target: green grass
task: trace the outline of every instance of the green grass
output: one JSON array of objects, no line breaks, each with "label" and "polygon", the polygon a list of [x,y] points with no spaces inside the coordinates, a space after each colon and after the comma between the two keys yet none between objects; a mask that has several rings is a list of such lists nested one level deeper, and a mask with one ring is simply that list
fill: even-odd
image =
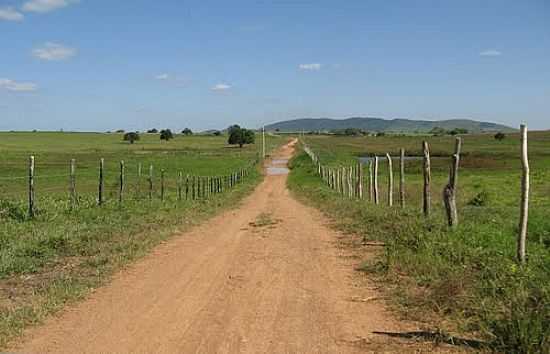
[{"label": "green grass", "polygon": [[[528,243],[528,265],[518,266],[515,259],[516,235],[518,226],[520,184],[519,139],[513,134],[501,143],[486,135],[464,137],[464,152],[459,178],[459,227],[453,232],[446,227],[440,195],[448,176],[449,156],[453,149],[453,139],[448,137],[430,138],[433,155],[446,158],[434,159],[434,215],[426,221],[421,214],[421,161],[407,162],[407,205],[406,209],[385,207],[385,187],[386,165],[383,161],[380,179],[382,201],[379,207],[364,201],[350,200],[339,196],[322,183],[308,157],[303,153],[292,160],[289,187],[300,197],[321,209],[335,220],[335,226],[350,233],[349,243],[360,250],[364,248],[364,240],[376,239],[385,242],[384,252],[374,261],[366,262],[361,269],[377,275],[384,281],[396,307],[408,316],[428,322],[432,325],[483,339],[495,350],[527,353],[548,352],[550,345],[550,180],[550,132],[532,132],[530,136],[530,157],[532,169],[532,188]],[[350,138],[322,137],[306,137],[308,144],[325,164],[334,166],[348,164],[358,156],[391,152],[395,155],[402,146],[413,155],[419,154],[423,137],[392,137]]]},{"label": "green grass", "polygon": [[[225,137],[177,137],[171,142],[160,142],[157,135],[143,135],[141,140],[133,145],[121,142],[122,134],[58,133],[0,133],[0,348],[29,325],[42,321],[46,316],[62,308],[66,303],[82,298],[92,289],[105,283],[111,274],[133,260],[146,254],[151,248],[177,231],[184,231],[224,209],[234,207],[261,179],[258,166],[235,188],[207,199],[176,201],[175,177],[178,170],[191,175],[214,176],[224,175],[249,165],[257,156],[258,144],[241,148],[227,147]],[[135,171],[138,162],[146,166],[152,162],[157,171],[164,167],[167,175],[166,198],[164,202],[159,200],[158,174],[155,175],[155,198],[151,201],[145,198],[145,175],[142,182],[142,194],[137,193]],[[37,214],[34,219],[28,219],[26,201],[26,179],[12,179],[25,176],[27,159],[31,153],[36,157],[36,177]],[[96,206],[97,166],[101,156],[106,159],[107,202],[101,207]],[[70,207],[68,195],[68,165],[71,158],[77,158],[77,185],[79,204],[75,210]],[[127,186],[126,198],[122,206],[117,202],[118,176],[118,162],[121,158],[125,160],[127,168]],[[279,145],[287,139],[270,136],[268,150]]]}]

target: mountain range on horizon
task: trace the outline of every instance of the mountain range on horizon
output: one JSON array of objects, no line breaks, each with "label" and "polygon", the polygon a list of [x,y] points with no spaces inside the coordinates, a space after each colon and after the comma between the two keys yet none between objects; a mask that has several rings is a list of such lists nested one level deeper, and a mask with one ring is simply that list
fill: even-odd
[{"label": "mountain range on horizon", "polygon": [[449,130],[457,128],[464,129],[471,133],[496,132],[514,132],[516,129],[502,124],[465,119],[455,119],[431,121],[425,120],[401,119],[403,118],[391,119],[387,119],[371,117],[353,117],[344,119],[320,118],[301,118],[278,122],[265,126],[265,130],[272,131],[290,132],[309,131],[329,131],[353,128],[376,132],[411,133],[415,132],[422,133],[428,132],[437,127]]}]

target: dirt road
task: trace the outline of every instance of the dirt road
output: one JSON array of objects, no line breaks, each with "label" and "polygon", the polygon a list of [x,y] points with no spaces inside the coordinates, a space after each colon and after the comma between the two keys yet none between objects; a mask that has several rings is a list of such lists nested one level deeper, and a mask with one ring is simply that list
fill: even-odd
[{"label": "dirt road", "polygon": [[[173,237],[170,241],[156,248],[150,255],[117,275],[109,285],[96,291],[85,301],[64,311],[41,326],[27,332],[22,342],[12,350],[30,353],[138,353],[142,352],[193,353],[335,353],[416,351],[419,345],[373,334],[373,331],[399,331],[415,329],[390,317],[379,300],[368,301],[378,296],[352,268],[357,260],[346,256],[346,251],[337,247],[337,233],[326,226],[327,222],[319,212],[303,205],[291,197],[286,187],[284,170],[272,169],[271,173],[238,209],[219,215],[206,224],[187,233]],[[276,159],[288,159],[294,147],[287,145],[277,153]]]}]

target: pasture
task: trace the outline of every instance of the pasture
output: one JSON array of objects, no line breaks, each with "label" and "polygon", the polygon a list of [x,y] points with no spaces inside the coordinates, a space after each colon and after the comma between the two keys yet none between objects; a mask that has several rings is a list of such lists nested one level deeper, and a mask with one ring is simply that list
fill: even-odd
[{"label": "pasture", "polygon": [[[467,135],[463,137],[463,150],[458,180],[458,208],[460,225],[454,230],[448,229],[442,203],[442,190],[448,179],[454,145],[454,137],[391,136],[362,137],[305,136],[304,141],[326,166],[349,166],[357,162],[358,157],[390,154],[394,157],[395,197],[394,207],[387,206],[387,162],[380,160],[379,182],[381,202],[376,206],[366,198],[362,200],[346,198],[327,187],[317,174],[317,169],[305,153],[299,154],[291,163],[292,172],[289,178],[289,186],[300,198],[320,208],[331,217],[337,227],[359,237],[350,236],[343,242],[360,251],[370,246],[369,240],[381,240],[385,246],[377,259],[365,262],[361,270],[377,275],[393,299],[393,305],[408,317],[425,321],[433,331],[449,331],[474,337],[493,349],[509,352],[536,352],[550,347],[550,177],[550,132],[529,132],[529,153],[531,168],[531,199],[527,250],[528,262],[524,265],[518,265],[515,258],[517,232],[519,223],[521,167],[519,134],[510,134],[502,141],[495,140],[492,135]],[[406,161],[406,206],[402,209],[397,201],[398,191],[399,148],[405,148],[407,156],[422,156],[422,140],[429,141],[432,158],[432,191],[433,213],[428,219],[422,215],[422,160]]]},{"label": "pasture", "polygon": [[[112,273],[132,260],[144,255],[154,246],[177,231],[183,231],[224,209],[234,207],[261,179],[258,164],[254,165],[261,147],[261,139],[243,148],[228,146],[226,136],[177,136],[168,142],[159,140],[159,134],[142,134],[141,139],[133,144],[122,141],[122,134],[24,132],[0,133],[0,298],[0,345],[19,333],[27,325],[41,320],[48,314],[59,309],[66,303],[82,297],[92,289],[104,283]],[[225,188],[223,193],[194,199],[188,197],[178,200],[176,190],[177,173],[193,176],[225,176],[245,168],[249,173],[232,188]],[[30,154],[36,156],[35,174],[36,216],[29,219],[27,207],[28,162]],[[69,161],[76,158],[76,187],[78,203],[74,208],[69,202]],[[105,202],[100,208],[97,204],[99,158],[105,158]],[[126,187],[123,204],[119,203],[119,164],[122,159],[126,164]],[[149,165],[154,166],[153,185],[153,196],[150,200],[146,191]],[[271,136],[267,140],[268,151],[287,140]],[[165,199],[160,199],[160,170],[165,170]],[[139,163],[143,166],[142,179],[138,180],[137,168]]]}]

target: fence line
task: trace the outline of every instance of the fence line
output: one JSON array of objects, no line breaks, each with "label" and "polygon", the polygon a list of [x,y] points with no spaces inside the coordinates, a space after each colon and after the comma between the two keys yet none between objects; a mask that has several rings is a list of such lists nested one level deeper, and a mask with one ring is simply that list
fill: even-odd
[{"label": "fence line", "polygon": [[[181,170],[176,171],[175,192],[177,201],[184,200],[183,194],[185,188],[185,200],[205,200],[210,198],[214,195],[228,191],[243,181],[260,160],[256,158],[238,169],[224,175],[186,175],[184,188],[183,174]],[[28,176],[0,177],[0,180],[27,180],[27,211],[30,219],[35,217],[37,208],[36,201],[36,193],[58,191],[58,187],[41,188],[37,189],[35,183],[36,179],[66,177],[68,181],[67,190],[70,209],[76,209],[79,204],[79,196],[77,192],[78,168],[76,159],[70,159],[68,174],[36,176],[35,156],[30,156],[28,164]],[[119,174],[116,179],[116,190],[110,189],[109,194],[117,197],[118,203],[122,206],[125,200],[142,200],[141,188],[142,164],[138,164],[134,198],[129,195],[125,161],[119,161]],[[99,161],[98,173],[95,177],[97,182],[96,192],[97,197],[96,201],[98,206],[104,205],[108,200],[106,192],[106,185],[105,161],[102,157]],[[166,177],[167,171],[161,168],[160,175],[160,200],[165,201],[168,191]],[[154,168],[152,163],[149,168],[148,185],[148,196],[150,201],[155,198],[154,179]],[[84,175],[89,178],[89,174]]]},{"label": "fence line", "polygon": [[[355,199],[362,199],[362,164],[340,167],[331,167],[322,164],[319,158],[306,143],[303,139],[299,139],[304,150],[315,165],[319,176],[328,187],[343,196]],[[527,125],[521,124],[520,129],[522,174],[521,179],[521,192],[519,226],[518,230],[516,256],[519,263],[526,263],[526,246],[528,227],[528,218],[530,183],[530,173],[528,157],[528,146]],[[462,138],[456,137],[454,151],[451,157],[451,163],[448,183],[444,188],[442,195],[446,213],[447,223],[451,229],[458,225],[458,212],[456,204],[456,200],[458,189],[458,175],[460,163],[460,157],[462,146]],[[430,152],[428,141],[422,141],[423,159],[422,167],[423,181],[423,203],[422,210],[426,218],[430,217],[432,204],[431,197],[431,183],[432,182]],[[379,157],[375,156],[369,160],[369,179],[368,190],[370,202],[379,205],[378,181]],[[405,150],[400,148],[400,169],[399,198],[401,207],[405,207]],[[393,167],[391,155],[387,152],[386,156],[388,163],[388,206],[393,207]],[[358,165],[360,172],[353,172]]]}]

